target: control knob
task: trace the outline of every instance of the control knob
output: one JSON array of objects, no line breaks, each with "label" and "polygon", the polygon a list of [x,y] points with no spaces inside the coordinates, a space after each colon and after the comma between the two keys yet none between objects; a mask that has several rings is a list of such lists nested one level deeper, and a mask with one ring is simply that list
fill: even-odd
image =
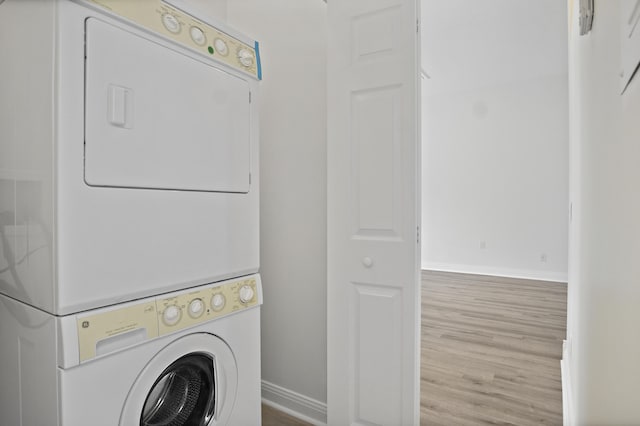
[{"label": "control knob", "polygon": [[212,296],[211,302],[211,306],[213,310],[217,312],[221,311],[224,307],[226,302],[225,296],[221,293],[217,293]]},{"label": "control knob", "polygon": [[182,314],[181,308],[176,305],[170,305],[165,308],[162,318],[164,323],[168,326],[172,326],[176,324],[180,321]]},{"label": "control knob", "polygon": [[220,55],[225,56],[228,54],[228,46],[227,44],[224,40],[220,38],[216,38],[214,41],[214,45],[215,49]]},{"label": "control knob", "polygon": [[253,299],[254,295],[254,291],[251,286],[247,285],[245,285],[240,288],[239,294],[240,300],[243,304],[247,304],[248,303]]},{"label": "control knob", "polygon": [[165,28],[170,32],[174,34],[178,34],[181,30],[181,26],[177,18],[173,15],[169,13],[166,13],[162,15],[162,22]]},{"label": "control knob", "polygon": [[206,37],[204,33],[200,28],[193,26],[192,26],[190,30],[190,34],[192,39],[196,44],[201,46],[205,44],[206,42]]},{"label": "control knob", "polygon": [[250,50],[243,48],[241,48],[238,52],[238,59],[242,66],[248,68],[252,66],[254,62],[254,58],[253,54]]},{"label": "control knob", "polygon": [[204,312],[204,304],[202,300],[198,298],[193,300],[189,303],[188,312],[191,317],[195,319],[200,317]]}]

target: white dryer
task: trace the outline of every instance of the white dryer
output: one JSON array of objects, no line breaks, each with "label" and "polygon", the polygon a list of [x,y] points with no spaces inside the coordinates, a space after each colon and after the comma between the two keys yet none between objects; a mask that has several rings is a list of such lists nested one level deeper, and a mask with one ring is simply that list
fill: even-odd
[{"label": "white dryer", "polygon": [[260,307],[262,296],[259,275],[252,275],[245,278],[139,300],[123,304],[59,318],[0,294],[0,333],[4,340],[0,348],[0,381],[2,388],[0,407],[2,425],[23,426],[168,426],[260,426]]},{"label": "white dryer", "polygon": [[258,172],[258,111],[256,99],[261,72],[258,43],[190,9],[188,0],[61,0],[39,1],[7,0],[0,3],[0,193],[0,292],[55,315],[64,315],[258,272],[259,261]]}]

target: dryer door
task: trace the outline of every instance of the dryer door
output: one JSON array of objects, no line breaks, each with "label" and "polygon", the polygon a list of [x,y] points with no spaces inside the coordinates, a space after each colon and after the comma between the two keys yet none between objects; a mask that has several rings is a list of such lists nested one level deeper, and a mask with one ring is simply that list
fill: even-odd
[{"label": "dryer door", "polygon": [[120,426],[204,426],[225,425],[232,411],[237,391],[237,366],[232,352],[225,342],[213,335],[197,332],[174,341],[155,356],[138,377],[129,394],[123,410],[120,422]]},{"label": "dryer door", "polygon": [[164,44],[162,39],[149,39],[90,17],[86,22],[85,117],[85,180],[88,185],[121,187],[247,193],[250,183],[250,89],[247,81],[215,67],[214,62]]}]

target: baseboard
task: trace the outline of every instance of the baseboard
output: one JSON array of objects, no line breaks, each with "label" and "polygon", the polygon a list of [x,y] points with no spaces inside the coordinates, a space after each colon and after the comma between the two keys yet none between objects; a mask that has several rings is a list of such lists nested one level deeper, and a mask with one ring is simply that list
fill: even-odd
[{"label": "baseboard", "polygon": [[421,269],[446,272],[450,272],[471,274],[515,278],[564,283],[568,282],[568,273],[564,272],[529,270],[524,270],[473,265],[454,264],[431,262],[424,262]]},{"label": "baseboard", "polygon": [[327,416],[327,404],[321,402],[285,388],[266,381],[262,381],[262,402],[288,414],[317,426],[326,426]]},{"label": "baseboard", "polygon": [[562,399],[563,411],[563,426],[574,426],[573,419],[572,399],[571,382],[570,377],[571,377],[569,360],[568,345],[566,339],[563,343],[563,356],[561,362]]}]

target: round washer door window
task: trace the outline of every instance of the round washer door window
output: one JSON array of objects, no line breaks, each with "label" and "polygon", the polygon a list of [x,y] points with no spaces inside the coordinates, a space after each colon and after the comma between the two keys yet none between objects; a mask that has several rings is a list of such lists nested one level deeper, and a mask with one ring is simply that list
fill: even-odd
[{"label": "round washer door window", "polygon": [[215,359],[208,354],[194,353],[182,357],[166,368],[151,389],[144,404],[140,422],[140,426],[172,426],[195,425],[208,425],[215,413]]},{"label": "round washer door window", "polygon": [[209,426],[226,424],[234,404],[237,388],[237,370],[234,356],[225,342],[213,335],[205,333],[196,333],[176,340],[161,350],[147,365],[138,377],[127,398],[120,421],[121,426]]}]

